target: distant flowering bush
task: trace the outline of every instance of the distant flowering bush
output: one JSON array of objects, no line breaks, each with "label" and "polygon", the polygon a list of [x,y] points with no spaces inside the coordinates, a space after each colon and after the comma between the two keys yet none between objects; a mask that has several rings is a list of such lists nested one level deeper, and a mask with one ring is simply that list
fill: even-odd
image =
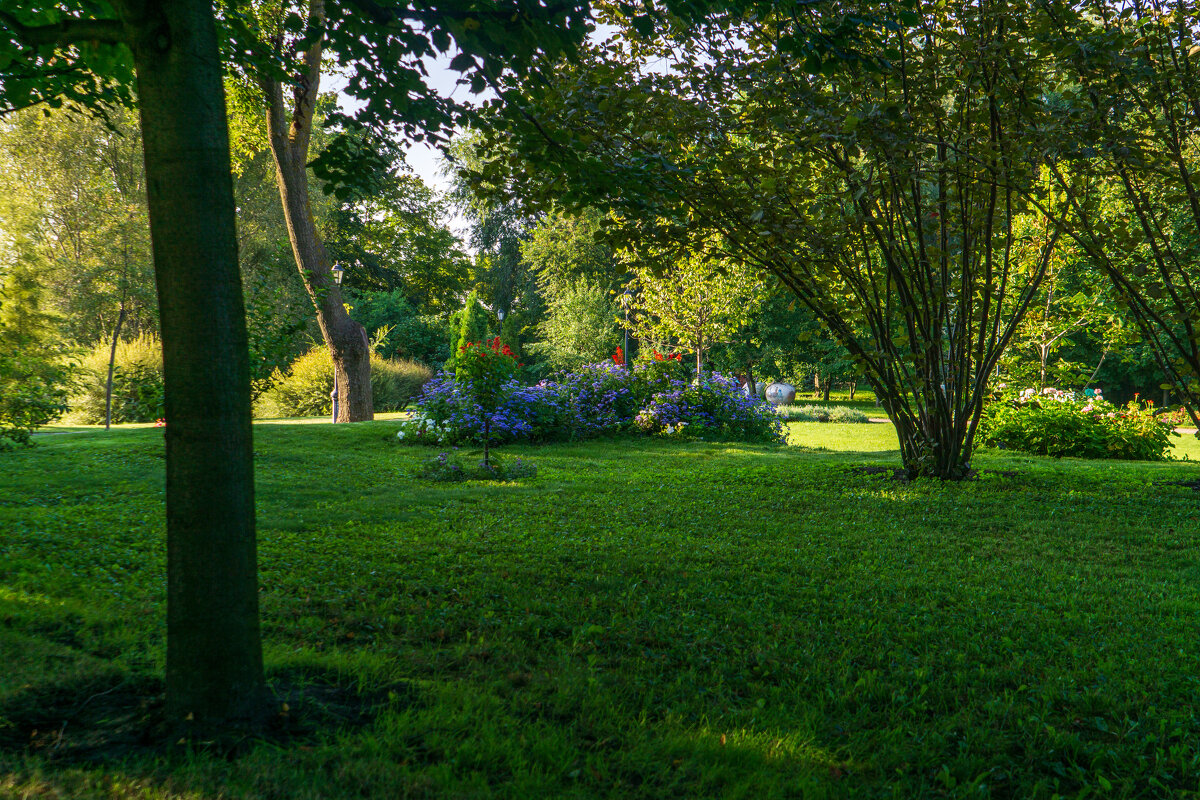
[{"label": "distant flowering bush", "polygon": [[484,409],[460,383],[441,375],[428,383],[416,402],[417,412],[403,426],[398,437],[405,441],[445,444],[524,441],[539,442],[576,440],[627,432],[655,435],[667,434],[781,443],[786,440],[782,423],[769,404],[741,393],[735,381],[716,374],[690,383],[680,362],[666,360],[627,368],[609,362],[583,367],[558,379],[527,387],[514,380],[504,383],[493,410]]},{"label": "distant flowering bush", "polygon": [[1080,394],[1048,387],[1040,392],[1028,388],[1011,398],[1000,392],[984,407],[977,436],[982,444],[1039,455],[1070,456],[1084,458],[1162,461],[1169,458],[1173,425],[1168,421],[1155,416],[1152,402],[1140,403],[1135,399],[1122,408],[1107,402],[1099,390]]}]

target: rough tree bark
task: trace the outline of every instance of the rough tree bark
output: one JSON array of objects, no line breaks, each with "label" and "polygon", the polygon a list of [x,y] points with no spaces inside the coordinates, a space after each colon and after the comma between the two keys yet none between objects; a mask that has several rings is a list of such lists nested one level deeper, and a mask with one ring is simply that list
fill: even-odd
[{"label": "rough tree bark", "polygon": [[[330,259],[316,226],[310,206],[307,167],[315,105],[319,92],[323,40],[318,38],[304,54],[304,73],[297,78],[290,107],[285,100],[283,83],[277,78],[268,76],[260,79],[267,103],[268,139],[276,167],[276,177],[295,261],[307,291],[314,304],[323,337],[331,352],[339,394],[338,423],[374,419],[370,374],[370,349],[366,330],[346,313],[339,287],[333,280]],[[313,0],[309,5],[309,26],[322,30],[325,24],[324,2]]]},{"label": "rough tree bark", "polygon": [[154,0],[124,9],[125,37],[134,53],[146,168],[149,214],[164,353],[166,426],[167,608],[167,700],[169,716],[177,723],[190,715],[199,725],[261,720],[266,707],[258,610],[250,389],[247,337],[236,243],[234,202],[221,65],[212,7],[210,0]]}]

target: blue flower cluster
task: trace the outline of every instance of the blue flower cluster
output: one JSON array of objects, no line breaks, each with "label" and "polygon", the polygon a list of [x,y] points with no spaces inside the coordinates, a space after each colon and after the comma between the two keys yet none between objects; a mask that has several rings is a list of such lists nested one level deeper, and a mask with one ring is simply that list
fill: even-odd
[{"label": "blue flower cluster", "polygon": [[[504,386],[501,400],[488,420],[492,444],[516,441],[569,441],[627,432],[651,435],[682,435],[779,443],[785,442],[784,426],[772,407],[763,400],[745,395],[732,379],[716,374],[689,382],[681,365],[658,363],[637,365],[631,370],[609,363],[586,366],[555,381],[544,381],[531,387],[512,380]],[[418,411],[399,433],[401,439],[432,444],[482,443],[485,413],[451,377],[441,375],[428,382],[416,402]]]},{"label": "blue flower cluster", "polygon": [[723,438],[753,441],[785,442],[786,438],[784,425],[775,409],[764,400],[746,395],[735,381],[716,372],[702,380],[688,383],[674,380],[669,387],[653,394],[634,420],[637,427],[646,433],[697,433],[697,429],[716,432]]}]

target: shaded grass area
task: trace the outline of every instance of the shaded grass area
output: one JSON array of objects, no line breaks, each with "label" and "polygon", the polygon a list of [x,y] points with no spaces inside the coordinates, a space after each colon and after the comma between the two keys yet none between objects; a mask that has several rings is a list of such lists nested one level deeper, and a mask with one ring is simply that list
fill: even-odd
[{"label": "shaded grass area", "polygon": [[[394,444],[394,423],[256,427],[263,613],[267,660],[273,675],[318,672],[368,692],[403,684],[412,695],[384,705],[365,728],[333,727],[303,745],[260,744],[232,760],[187,749],[99,764],[61,764],[46,747],[0,752],[0,797],[919,797],[1184,796],[1200,783],[1199,493],[1171,482],[1200,479],[1197,466],[978,456],[984,478],[966,484],[904,483],[851,471],[861,465],[899,466],[891,425],[792,424],[793,448],[633,440],[501,450],[537,462],[538,477],[516,484],[425,484],[409,476],[427,450]],[[38,448],[4,455],[0,468],[0,730],[31,691],[154,679],[163,668],[162,435],[152,428],[44,438]]]}]

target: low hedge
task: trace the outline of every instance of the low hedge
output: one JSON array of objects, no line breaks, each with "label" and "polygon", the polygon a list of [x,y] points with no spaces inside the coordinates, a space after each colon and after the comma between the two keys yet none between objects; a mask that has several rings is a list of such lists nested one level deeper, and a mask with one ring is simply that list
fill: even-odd
[{"label": "low hedge", "polygon": [[[329,415],[332,409],[330,395],[333,388],[333,367],[328,348],[320,344],[298,358],[285,370],[276,370],[271,379],[271,385],[263,394],[256,406],[256,415],[262,417],[296,417]],[[388,359],[373,353],[371,359],[371,381],[374,412],[402,410],[421,390],[432,377],[432,372],[426,365],[403,359]]]},{"label": "low hedge", "polygon": [[1120,408],[1105,401],[1100,393],[1085,395],[1049,388],[1037,394],[1029,388],[1014,398],[998,394],[984,408],[977,437],[983,445],[1038,455],[1080,457],[1078,458],[1158,461],[1169,460],[1173,430],[1172,424],[1155,415],[1152,403],[1131,402]]}]

